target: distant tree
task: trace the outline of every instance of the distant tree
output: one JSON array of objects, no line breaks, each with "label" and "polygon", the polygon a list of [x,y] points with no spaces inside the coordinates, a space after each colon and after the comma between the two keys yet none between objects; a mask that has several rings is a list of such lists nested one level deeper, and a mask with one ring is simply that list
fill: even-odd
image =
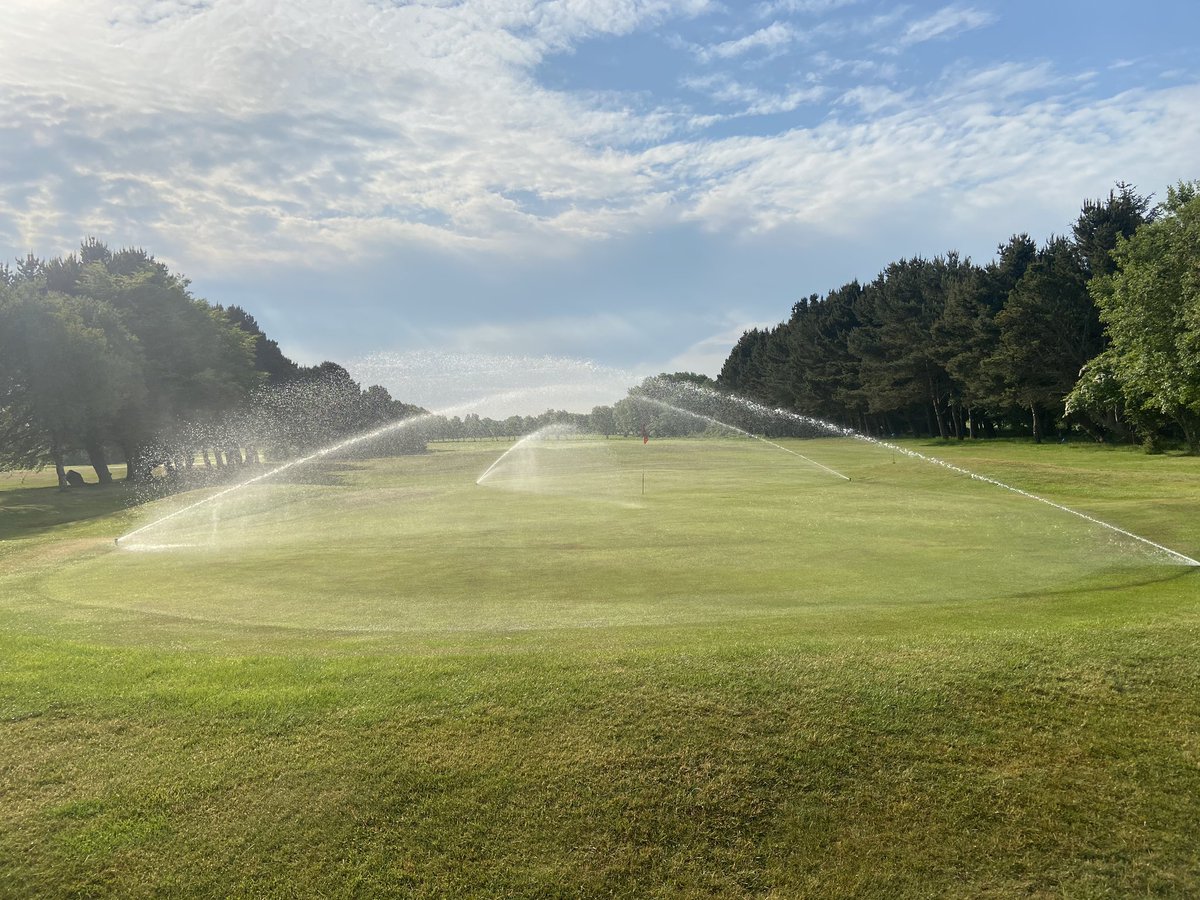
[{"label": "distant tree", "polygon": [[996,427],[1029,425],[1040,441],[1048,421],[1068,414],[1064,397],[1086,367],[1091,376],[1087,403],[1078,395],[1070,406],[1070,423],[1097,435],[1121,432],[1125,422],[1134,420],[1144,431],[1167,420],[1161,411],[1125,409],[1126,396],[1111,389],[1121,366],[1103,354],[1106,340],[1087,282],[1114,272],[1114,249],[1156,218],[1148,200],[1128,184],[1119,183],[1106,200],[1087,200],[1072,228],[1072,241],[1056,237],[1040,250],[1028,234],[1017,234],[1000,246],[995,260],[981,268],[950,253],[945,258],[900,260],[864,286],[853,282],[825,296],[811,295],[793,304],[791,318],[778,326],[747,330],[732,349],[718,377],[719,388],[774,406],[782,406],[864,430],[920,433],[924,421],[932,434],[994,434]]},{"label": "distant tree", "polygon": [[1087,200],[1073,228],[1074,242],[1080,253],[1083,265],[1089,277],[1111,275],[1117,267],[1111,255],[1119,239],[1132,237],[1139,227],[1154,218],[1149,198],[1137,194],[1133,186],[1120,181],[1106,200]]},{"label": "distant tree", "polygon": [[764,331],[762,338],[753,349],[750,368],[753,373],[753,379],[744,385],[743,390],[754,398],[771,405],[786,404],[791,400],[790,380],[788,374],[790,370],[791,352],[789,342],[792,326],[788,322]]},{"label": "distant tree", "polygon": [[633,398],[627,397],[614,404],[614,424],[617,432],[625,437],[641,433],[646,420],[646,415]]},{"label": "distant tree", "polygon": [[987,400],[992,396],[982,372],[982,362],[991,348],[994,334],[994,321],[986,301],[986,271],[972,267],[964,276],[948,286],[941,315],[933,324],[931,336],[939,357],[943,360],[951,385],[951,409],[960,410],[965,421],[955,429],[960,440],[968,435],[975,439]]},{"label": "distant tree", "polygon": [[[392,399],[381,386],[361,390],[343,367],[331,361],[303,370],[285,356],[244,309],[216,307],[191,295],[188,282],[141,249],[111,250],[96,238],[87,238],[76,253],[46,261],[29,254],[12,267],[0,266],[0,465],[37,465],[61,460],[68,450],[85,449],[102,482],[110,480],[106,453],[112,445],[122,448],[131,481],[148,478],[157,463],[171,471],[190,466],[196,454],[220,465],[259,461],[259,445],[282,454],[373,430],[424,411]],[[409,452],[424,445],[408,436],[418,429],[383,429],[391,437],[387,452]],[[476,417],[473,425],[486,434],[489,427]],[[259,390],[266,381],[274,390]]]},{"label": "distant tree", "polygon": [[759,396],[763,383],[763,374],[761,370],[761,348],[769,338],[768,332],[755,328],[744,332],[737,342],[723,365],[717,380],[719,386],[751,396]]},{"label": "distant tree", "polygon": [[861,389],[874,413],[923,411],[933,419],[929,430],[946,439],[957,419],[952,417],[953,385],[934,331],[936,323],[942,319],[950,285],[963,278],[968,266],[954,253],[930,261],[918,258],[891,264],[863,293],[856,308],[861,325],[850,338],[849,347],[860,359]]},{"label": "distant tree", "polygon": [[465,416],[463,420],[463,434],[465,439],[472,440],[478,440],[487,436],[486,429],[480,416],[476,413],[470,413]]},{"label": "distant tree", "polygon": [[111,304],[121,315],[126,328],[139,339],[145,359],[144,399],[130,398],[114,421],[115,437],[126,457],[129,480],[141,480],[149,477],[153,451],[174,439],[183,423],[216,423],[247,400],[262,377],[253,367],[253,337],[230,323],[221,310],[191,296],[186,281],[170,273],[164,266],[149,259],[132,274],[113,274],[96,262],[84,269],[80,282],[86,292]]},{"label": "distant tree", "polygon": [[1027,411],[1035,443],[1043,439],[1046,417],[1059,418],[1066,412],[1063,399],[1077,380],[1081,369],[1102,348],[1102,333],[1096,307],[1087,291],[1087,276],[1075,245],[1060,237],[1051,239],[1040,251],[1013,289],[1003,310],[995,318],[1000,331],[997,349],[987,362],[1003,385],[1003,397],[1010,405]]},{"label": "distant tree", "polygon": [[27,313],[15,290],[18,276],[5,267],[0,284],[0,470],[39,469],[51,461],[55,462],[60,486],[65,486],[65,470],[62,465],[63,449],[61,442],[55,443],[51,433],[39,420],[35,405],[36,397],[30,390],[31,373],[25,359],[29,346],[28,325],[24,320]]},{"label": "distant tree", "polygon": [[671,382],[683,384],[691,384],[707,388],[715,388],[717,384],[715,380],[706,375],[698,373],[681,371],[673,373],[663,373],[657,376],[657,379],[664,382]]},{"label": "distant tree", "polygon": [[1125,395],[1114,371],[1115,356],[1111,348],[1091,360],[1081,369],[1078,381],[1064,400],[1065,414],[1080,420],[1083,429],[1100,442],[1113,435],[1119,439],[1133,436],[1134,431],[1144,427],[1151,434],[1159,423],[1148,421],[1145,415],[1129,414],[1126,410]]},{"label": "distant tree", "polygon": [[616,431],[616,425],[613,408],[609,406],[596,406],[591,410],[589,426],[590,430],[607,438]]},{"label": "distant tree", "polygon": [[783,384],[776,381],[775,393],[783,404],[806,414],[840,422],[848,426],[869,430],[870,426],[866,420],[869,405],[861,389],[859,357],[849,349],[850,336],[861,326],[856,310],[862,294],[862,286],[856,280],[831,291],[823,299],[814,295],[793,305],[787,338],[789,360]]},{"label": "distant tree", "polygon": [[945,362],[957,403],[963,407],[970,437],[978,437],[981,424],[986,433],[992,433],[995,420],[1004,414],[1009,404],[1005,396],[1003,375],[987,364],[999,341],[998,314],[1005,306],[1011,293],[1037,255],[1037,246],[1027,234],[1017,234],[999,246],[996,259],[983,268],[972,266],[963,269],[963,277],[952,282],[947,290],[945,308],[933,331],[939,354]]}]

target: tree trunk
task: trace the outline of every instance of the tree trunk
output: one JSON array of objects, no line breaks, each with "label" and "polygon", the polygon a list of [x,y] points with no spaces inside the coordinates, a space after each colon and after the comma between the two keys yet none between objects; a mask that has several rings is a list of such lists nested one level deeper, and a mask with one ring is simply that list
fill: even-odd
[{"label": "tree trunk", "polygon": [[125,455],[127,468],[126,481],[133,483],[143,483],[148,480],[149,472],[146,465],[145,454],[145,449],[139,445],[133,446],[123,445],[122,449]]},{"label": "tree trunk", "polygon": [[1039,415],[1036,405],[1031,403],[1030,408],[1032,424],[1033,436],[1035,444],[1042,444],[1042,438]]},{"label": "tree trunk", "polygon": [[89,456],[89,461],[97,476],[99,485],[110,485],[113,481],[104,449],[102,444],[94,438],[89,437],[85,443],[85,450]]},{"label": "tree trunk", "polygon": [[1200,428],[1196,428],[1196,422],[1192,417],[1185,413],[1175,417],[1183,432],[1185,441],[1189,454],[1194,455],[1200,455]]},{"label": "tree trunk", "polygon": [[942,440],[948,439],[948,432],[945,420],[945,416],[943,411],[935,400],[931,405],[936,419],[938,434]]},{"label": "tree trunk", "polygon": [[64,454],[61,448],[56,443],[51,449],[51,454],[55,467],[58,483],[59,490],[67,490],[69,486],[66,477],[65,467],[63,458]]},{"label": "tree trunk", "polygon": [[969,437],[973,440],[977,439],[976,418],[973,408],[968,408],[966,412],[967,414],[967,421],[969,432]]}]

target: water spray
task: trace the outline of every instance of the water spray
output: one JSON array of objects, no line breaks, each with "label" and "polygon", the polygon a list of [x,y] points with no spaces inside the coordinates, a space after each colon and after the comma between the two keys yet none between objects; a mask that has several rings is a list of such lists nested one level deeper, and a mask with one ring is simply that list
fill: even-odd
[{"label": "water spray", "polygon": [[713,417],[682,408],[658,399],[638,394],[637,400],[651,403],[673,412],[682,413],[730,430],[797,457],[812,465],[846,481],[852,481],[851,477],[810,458],[761,436],[721,421]]},{"label": "water spray", "polygon": [[781,409],[768,407],[745,398],[719,393],[694,384],[672,383],[676,387],[710,401],[732,401],[756,413],[779,416],[805,424],[833,435],[855,439],[928,463],[1011,492],[1069,514],[1122,536],[1150,547],[1187,566],[1200,567],[1200,561],[1146,538],[1080,511],[993,478],[979,474],[936,457],[871,437],[853,429],[836,425],[827,421]]},{"label": "water spray", "polygon": [[372,431],[354,436],[319,450],[304,457],[293,460],[231,486],[165,515],[114,539],[114,544],[119,547],[126,540],[195,509],[212,503],[230,494],[273,477],[285,471],[409,426],[434,418],[434,414],[427,413],[393,422]]},{"label": "water spray", "polygon": [[527,443],[536,440],[540,440],[548,435],[556,433],[561,434],[568,433],[574,430],[571,426],[560,423],[551,423],[521,438],[497,458],[479,477],[475,482],[478,486],[500,465],[503,460]]}]

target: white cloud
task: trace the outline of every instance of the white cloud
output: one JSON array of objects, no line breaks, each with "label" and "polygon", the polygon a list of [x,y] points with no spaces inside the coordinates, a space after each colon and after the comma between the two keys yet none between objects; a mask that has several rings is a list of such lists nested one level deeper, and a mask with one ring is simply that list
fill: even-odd
[{"label": "white cloud", "polygon": [[755,85],[740,82],[723,73],[684,79],[684,86],[704,94],[713,101],[724,104],[735,104],[742,107],[734,113],[716,114],[696,118],[699,123],[706,124],[742,117],[777,114],[793,111],[802,105],[817,102],[826,95],[827,89],[819,85],[811,85],[804,87],[790,87],[780,92],[767,91]]},{"label": "white cloud", "polygon": [[756,50],[777,51],[785,47],[797,39],[798,33],[793,27],[786,23],[776,21],[770,25],[737,39],[727,41],[699,49],[697,55],[703,60],[736,58]]},{"label": "white cloud", "polygon": [[761,232],[788,225],[812,225],[828,233],[851,235],[881,219],[904,217],[907,211],[944,209],[949,216],[1030,202],[1057,203],[1068,209],[1097,188],[1123,177],[1148,184],[1168,183],[1187,156],[1186,146],[1200,144],[1200,118],[1191,110],[1200,109],[1200,85],[1168,91],[1139,91],[1089,103],[1050,98],[1012,111],[984,98],[950,92],[869,122],[851,123],[830,120],[817,127],[760,138],[739,138],[696,145],[679,167],[694,187],[683,207],[687,217],[709,228]]},{"label": "white cloud", "polygon": [[648,371],[673,373],[677,372],[694,372],[716,378],[730,354],[730,350],[746,331],[756,328],[774,327],[778,322],[740,321],[694,343],[662,364],[643,366]]},{"label": "white cloud", "polygon": [[947,6],[925,18],[909,24],[900,37],[898,43],[901,47],[905,47],[930,40],[949,37],[991,24],[995,21],[995,16],[989,12],[956,6]]},{"label": "white cloud", "polygon": [[1048,62],[1030,63],[1007,62],[979,69],[967,70],[957,67],[946,73],[941,81],[958,96],[974,95],[990,99],[1007,98],[1018,94],[1048,91],[1066,85],[1072,80],[1061,76]]},{"label": "white cloud", "polygon": [[[716,102],[736,107],[705,117],[624,95],[554,91],[537,83],[537,66],[595,33],[624,34],[704,12],[703,0],[520,0],[382,5],[360,0],[131,1],[114,7],[99,0],[10,0],[0,46],[0,239],[8,247],[50,254],[70,249],[86,233],[148,246],[192,274],[268,264],[321,266],[348,258],[385,256],[398,246],[535,254],[566,253],[581,242],[642,233],[681,221],[746,235],[802,222],[843,235],[921,203],[951,216],[1005,206],[1036,193],[1072,204],[1122,177],[1152,186],[1186,177],[1200,139],[1200,87],[1189,83],[1098,98],[1044,63],[1004,63],[954,70],[930,89],[886,84],[897,72],[893,62],[814,57],[815,65],[846,78],[871,79],[833,91],[818,84],[754,84],[718,71],[687,83]],[[834,104],[818,125],[750,136],[697,139],[695,125],[782,113],[824,100]],[[990,23],[988,13],[950,5],[904,32],[910,44]],[[784,46],[797,37],[791,25],[779,23],[717,46],[723,59]]]},{"label": "white cloud", "polygon": [[[20,177],[51,193],[41,204],[21,200],[11,189],[0,194],[0,215],[18,243],[43,243],[50,234],[70,247],[81,231],[182,248],[204,246],[206,263],[221,267],[242,258],[345,257],[397,241],[429,241],[459,247],[509,245],[515,235],[540,243],[548,232],[588,238],[662,207],[640,159],[623,147],[661,140],[670,126],[658,117],[538,88],[528,73],[544,56],[582,34],[626,32],[672,15],[691,16],[707,5],[696,0],[595,3],[584,2],[378,6],[357,0],[223,3],[126,3],[111,14],[105,4],[15,0],[14,23],[0,37],[0,85],[8,124],[3,146],[31,141],[45,146]],[[511,199],[513,192],[554,200],[557,214],[550,217]],[[133,195],[155,199],[147,205],[129,203]],[[85,193],[70,190],[79,181],[90,185]]]},{"label": "white cloud", "polygon": [[839,8],[856,4],[862,0],[770,0],[757,5],[756,12],[760,17],[765,18],[781,14],[810,14],[831,12]]},{"label": "white cloud", "polygon": [[851,89],[842,94],[837,101],[839,105],[854,106],[867,115],[873,115],[889,109],[894,109],[903,105],[912,95],[912,91],[898,92],[881,85],[863,85]]}]

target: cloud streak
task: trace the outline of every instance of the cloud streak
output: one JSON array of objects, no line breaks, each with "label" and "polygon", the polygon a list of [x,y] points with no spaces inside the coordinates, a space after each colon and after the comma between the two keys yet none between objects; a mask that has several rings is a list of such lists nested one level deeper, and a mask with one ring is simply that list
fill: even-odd
[{"label": "cloud streak", "polygon": [[898,46],[907,47],[930,40],[947,38],[994,23],[997,19],[993,14],[980,10],[955,6],[947,6],[927,17],[911,23],[905,29],[899,38]]},{"label": "cloud streak", "polygon": [[697,55],[704,61],[716,59],[730,59],[740,57],[754,51],[776,52],[786,47],[798,38],[798,33],[791,25],[777,21],[765,27],[740,38],[719,43],[699,50]]}]

